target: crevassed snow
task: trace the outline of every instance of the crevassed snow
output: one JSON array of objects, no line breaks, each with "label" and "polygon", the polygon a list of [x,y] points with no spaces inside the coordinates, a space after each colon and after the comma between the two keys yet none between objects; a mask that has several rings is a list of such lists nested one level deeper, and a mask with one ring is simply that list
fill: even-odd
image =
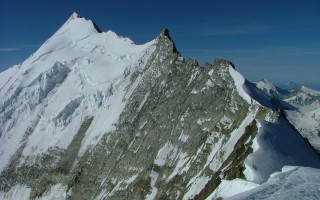
[{"label": "crevassed snow", "polygon": [[14,76],[14,75],[19,69],[20,65],[16,65],[0,73],[0,95],[1,93],[2,88],[6,85],[12,76]]},{"label": "crevassed snow", "polygon": [[[119,116],[126,103],[123,99],[131,94],[137,84],[130,86],[130,90],[126,91],[130,75],[137,67],[143,68],[155,48],[155,40],[143,45],[136,45],[128,38],[123,38],[110,31],[102,33],[98,32],[91,21],[79,18],[74,14],[64,25],[31,56],[20,65],[1,73],[0,106],[0,154],[1,158],[0,167],[0,173],[8,163],[11,157],[22,144],[26,144],[22,157],[30,159],[31,165],[33,159],[45,152],[52,146],[63,149],[68,146],[84,121],[93,115],[96,115],[92,123],[97,129],[89,129],[85,136],[79,156],[92,145],[96,144],[102,135],[113,130],[113,124],[117,122]],[[30,137],[24,137],[26,132],[30,133]]]},{"label": "crevassed snow", "polygon": [[320,126],[320,92],[303,86],[300,90],[294,91],[294,95],[284,100],[288,103],[299,109],[295,110],[286,110],[285,112],[288,119],[302,135],[303,137],[307,138],[310,143],[320,152],[320,132],[319,134]]},{"label": "crevassed snow", "polygon": [[244,172],[246,179],[258,183],[262,183],[266,181],[273,172],[281,170],[282,166],[289,165],[311,167],[320,168],[320,162],[319,158],[311,148],[306,143],[298,133],[283,119],[279,119],[274,122],[267,122],[263,120],[258,120],[259,126],[258,125],[259,130],[255,140],[254,141],[254,152],[248,156],[245,162],[246,168]]},{"label": "crevassed snow", "polygon": [[247,200],[251,199],[260,200],[277,200],[300,199],[316,200],[320,199],[320,169],[311,168],[307,167],[291,167],[289,171],[285,168],[282,172],[269,178],[268,181],[252,190],[242,193],[236,195],[226,199],[231,200]]},{"label": "crevassed snow", "polygon": [[286,113],[288,119],[303,136],[307,138],[310,143],[319,150],[320,150],[320,132],[319,134],[320,126],[320,106],[318,102],[318,105],[312,104],[314,105],[308,105],[301,107],[300,107],[298,111],[293,111],[287,110]]}]

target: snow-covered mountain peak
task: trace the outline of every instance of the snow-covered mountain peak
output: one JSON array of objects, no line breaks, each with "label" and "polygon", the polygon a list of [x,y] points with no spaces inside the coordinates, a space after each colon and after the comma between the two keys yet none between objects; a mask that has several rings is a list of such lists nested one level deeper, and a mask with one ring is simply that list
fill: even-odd
[{"label": "snow-covered mountain peak", "polygon": [[[99,32],[94,23],[74,13],[55,34],[42,45],[39,50],[24,62],[0,74],[0,199],[37,199],[41,198],[68,199],[122,199],[128,197],[135,199],[205,199],[225,179],[244,178],[262,183],[275,171],[286,165],[320,166],[320,161],[308,144],[300,137],[287,121],[271,98],[246,79],[238,72],[230,61],[217,60],[202,67],[194,60],[185,60],[177,50],[168,30],[164,29],[156,39],[142,45],[137,45],[128,38],[122,37],[111,31]],[[314,118],[319,118],[316,112]]]},{"label": "snow-covered mountain peak", "polygon": [[83,17],[78,14],[79,13],[73,12],[68,21],[74,19],[78,18],[82,18]]},{"label": "snow-covered mountain peak", "polygon": [[63,25],[65,25],[71,22],[72,20],[76,20],[80,18],[84,18],[76,12],[73,12]]},{"label": "snow-covered mountain peak", "polygon": [[73,41],[76,41],[84,38],[92,34],[93,34],[101,32],[99,28],[97,27],[93,21],[89,20],[87,20],[76,13],[73,13],[71,16],[62,26],[53,36],[55,36],[57,37],[64,34],[69,34],[69,35]]},{"label": "snow-covered mountain peak", "polygon": [[[0,155],[4,154],[0,167],[0,172],[16,150],[14,146],[18,148],[21,138],[25,132],[25,128],[34,122],[38,125],[29,139],[25,141],[27,145],[22,155],[34,157],[46,151],[52,146],[66,148],[73,136],[66,133],[79,126],[105,103],[121,88],[121,91],[128,84],[129,76],[137,67],[143,68],[154,49],[155,40],[142,45],[136,45],[128,38],[121,37],[111,31],[100,33],[96,30],[93,22],[80,17],[75,12],[66,23],[49,39],[28,59],[16,68],[7,73],[6,81],[1,82],[0,92],[1,124],[0,134],[5,138],[14,133],[17,140],[9,140],[5,145],[1,143],[0,148]],[[42,134],[43,130],[53,137],[45,142],[43,141],[49,137]],[[117,100],[121,104],[124,93],[120,93]],[[52,134],[60,128],[59,136]],[[6,145],[13,146],[9,152]],[[117,114],[110,115],[116,118]],[[110,118],[109,123],[113,123]],[[71,137],[66,138],[66,134]],[[102,134],[97,132],[93,134]]]},{"label": "snow-covered mountain peak", "polygon": [[256,84],[257,87],[262,90],[267,91],[265,92],[270,93],[272,91],[276,92],[277,90],[275,86],[270,81],[266,79],[261,79],[263,80],[258,81]]},{"label": "snow-covered mountain peak", "polygon": [[300,91],[310,95],[316,96],[320,96],[320,92],[311,88],[305,86],[301,86]]}]

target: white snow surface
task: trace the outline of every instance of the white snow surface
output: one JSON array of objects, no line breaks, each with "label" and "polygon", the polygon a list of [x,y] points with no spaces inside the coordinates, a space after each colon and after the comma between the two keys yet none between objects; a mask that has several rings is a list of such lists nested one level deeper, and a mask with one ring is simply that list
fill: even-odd
[{"label": "white snow surface", "polygon": [[28,200],[31,192],[31,188],[28,188],[27,186],[19,184],[18,184],[13,187],[7,192],[0,191],[0,199],[3,200]]},{"label": "white snow surface", "polygon": [[163,166],[167,164],[171,164],[171,163],[174,159],[177,154],[178,148],[176,146],[169,142],[168,142],[158,151],[155,161],[154,159],[154,164],[156,164],[158,166]]},{"label": "white snow surface", "polygon": [[300,107],[299,110],[287,110],[286,113],[288,119],[304,137],[306,137],[311,144],[320,151],[320,131],[319,133],[320,127],[320,102],[317,102],[313,104]]},{"label": "white snow surface", "polygon": [[201,177],[197,177],[193,183],[183,197],[183,200],[187,200],[193,198],[198,194],[201,192],[201,191],[205,186],[210,179],[210,177],[207,177],[203,176]]},{"label": "white snow surface", "polygon": [[313,89],[305,86],[303,86],[301,87],[301,91],[302,91],[308,94],[315,96],[320,96],[320,91],[316,90]]},{"label": "white snow surface", "polygon": [[267,94],[272,95],[271,93],[276,92],[277,92],[277,90],[275,86],[270,81],[266,79],[264,79],[262,80],[257,82],[256,85],[258,88],[266,92]]},{"label": "white snow surface", "polygon": [[279,119],[274,122],[269,122],[262,120],[257,120],[259,130],[255,140],[253,142],[253,148],[254,152],[248,156],[245,162],[246,170],[245,168],[244,174],[247,180],[260,184],[265,182],[273,172],[280,171],[283,166],[288,165],[320,168],[320,161],[318,155],[310,148],[299,134],[284,119]]},{"label": "white snow surface", "polygon": [[[235,128],[235,130],[229,135],[231,135],[226,144],[221,148],[224,137],[219,138],[219,141],[212,144],[211,151],[203,168],[203,171],[208,165],[211,170],[215,172],[216,171],[220,168],[222,164],[221,160],[226,160],[230,155],[234,149],[234,147],[237,142],[245,132],[245,128],[253,121],[256,114],[256,111],[252,110],[246,117],[236,130]],[[209,177],[202,176],[202,171],[200,171],[195,177],[191,178],[187,185],[188,189],[188,190],[184,196],[183,199],[189,199],[195,197],[204,188],[206,184],[210,179]],[[221,158],[217,157],[220,153]]]},{"label": "white snow surface", "polygon": [[68,186],[66,185],[64,185],[60,183],[58,184],[53,185],[49,188],[51,189],[47,191],[39,198],[36,199],[38,200],[63,200],[67,199],[67,191],[66,193]]},{"label": "white snow surface", "polygon": [[[129,83],[130,74],[137,68],[143,68],[155,48],[156,39],[143,45],[136,45],[130,39],[119,36],[111,31],[99,33],[94,26],[92,21],[80,18],[75,12],[61,28],[32,55],[20,65],[15,66],[0,74],[0,172],[4,169],[13,155],[22,144],[26,144],[23,150],[21,162],[33,163],[41,154],[46,152],[51,147],[63,149],[67,148],[83,122],[90,117],[95,116],[92,124],[95,128],[88,128],[79,155],[83,154],[91,145],[95,145],[102,136],[115,128],[112,124],[116,123],[126,103],[125,99],[130,96],[137,84],[131,85],[129,89],[125,90]],[[26,138],[25,133],[31,135]]]},{"label": "white snow surface", "polygon": [[260,200],[280,200],[295,199],[316,200],[320,199],[320,169],[318,169],[307,167],[284,167],[281,173],[278,173],[269,178],[268,181],[252,190],[242,193],[241,193],[226,199],[231,200],[247,200],[251,199]]},{"label": "white snow surface", "polygon": [[237,71],[230,65],[229,66],[229,72],[230,74],[234,80],[238,93],[243,99],[247,101],[248,104],[250,104],[252,100],[252,99],[247,93],[244,89],[245,83],[245,78]]},{"label": "white snow surface", "polygon": [[248,81],[237,71],[230,65],[229,66],[229,72],[233,79],[235,83],[237,90],[238,94],[249,104],[251,104],[257,102],[261,105],[268,108],[273,109],[274,109],[274,107],[271,102],[271,100],[269,96],[259,89],[252,83]]},{"label": "white snow surface", "polygon": [[243,192],[251,190],[259,186],[258,184],[245,180],[236,178],[238,179],[230,180],[222,180],[220,184],[214,191],[206,200],[214,200],[220,197],[224,199],[235,195]]},{"label": "white snow surface", "polygon": [[285,110],[288,119],[303,136],[307,138],[310,143],[320,152],[320,92],[303,86],[296,94],[291,97],[284,100],[298,109],[292,110]]},{"label": "white snow surface", "polygon": [[[83,122],[94,115],[94,118],[84,137],[78,156],[80,156],[91,147],[97,144],[102,136],[113,131],[120,115],[126,105],[126,101],[131,95],[141,78],[137,78],[135,83],[129,86],[131,73],[138,68],[142,68],[155,48],[155,40],[143,45],[136,45],[130,39],[119,36],[111,31],[99,33],[90,20],[86,20],[74,13],[61,28],[24,62],[0,73],[0,172],[4,169],[18,149],[23,145],[21,164],[24,162],[31,165],[37,160],[42,153],[46,153],[52,147],[66,149]],[[290,126],[286,121],[280,119],[274,122],[258,121],[259,133],[253,141],[253,153],[249,155],[245,162],[246,169],[244,173],[248,181],[237,179],[229,181],[223,179],[221,184],[208,199],[212,199],[220,196],[224,198],[257,187],[257,183],[266,183],[252,191],[264,192],[273,191],[272,184],[282,184],[284,180],[297,181],[297,190],[303,189],[303,182],[310,176],[302,171],[305,170],[311,174],[319,171],[309,168],[289,168],[283,169],[283,173],[272,174],[286,165],[295,165],[320,168],[320,161],[314,152],[308,147],[303,139]],[[265,107],[273,108],[270,98],[251,83],[245,80],[243,76],[229,65],[229,72],[235,83],[239,95],[249,104],[257,102]],[[171,143],[166,143],[158,152],[153,164],[160,166],[170,165],[177,156],[179,160],[174,170],[167,180],[189,169],[187,153],[178,152],[178,147]],[[232,132],[225,149],[224,160],[230,155],[236,143],[256,116],[256,111],[251,110],[239,127]],[[188,184],[188,190],[183,198],[188,199],[193,197],[203,189],[210,178],[199,174],[192,178]],[[28,199],[32,189],[22,185],[16,185],[6,193],[0,191],[0,199]],[[66,199],[66,186],[58,184],[53,186],[44,194],[43,199]],[[212,158],[219,152],[223,137],[212,149],[205,165],[214,171],[220,167],[221,163]],[[155,187],[159,174],[153,171],[150,175],[151,181],[151,189],[146,199],[154,199],[159,190]],[[146,93],[143,100],[138,109],[142,109],[150,93]],[[189,138],[181,132],[180,140],[185,143]],[[304,91],[314,95],[318,92],[304,87]],[[319,190],[319,181],[313,181],[317,188],[308,191]],[[191,78],[190,82],[197,77],[197,70]],[[212,87],[213,83],[209,80],[205,86]],[[287,189],[279,185],[279,191],[283,192]],[[227,118],[223,118],[221,122],[230,123]],[[297,180],[300,175],[304,179],[301,183]],[[134,175],[129,181],[133,181],[138,175]],[[101,192],[101,199],[105,194]],[[318,110],[316,117],[320,116]],[[284,182],[292,187],[289,182]],[[282,197],[280,192],[277,197]],[[199,119],[199,125],[203,122]],[[256,195],[249,192],[248,195]],[[210,70],[209,75],[214,72]]]}]

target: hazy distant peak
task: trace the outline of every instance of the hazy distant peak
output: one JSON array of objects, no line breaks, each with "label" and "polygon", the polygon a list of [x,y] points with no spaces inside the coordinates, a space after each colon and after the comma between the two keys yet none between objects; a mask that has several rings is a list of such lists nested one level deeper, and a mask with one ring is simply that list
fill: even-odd
[{"label": "hazy distant peak", "polygon": [[273,83],[266,79],[263,79],[261,80],[256,83],[257,87],[261,89],[261,90],[265,90],[269,93],[271,91],[277,91],[276,87],[273,84]]}]

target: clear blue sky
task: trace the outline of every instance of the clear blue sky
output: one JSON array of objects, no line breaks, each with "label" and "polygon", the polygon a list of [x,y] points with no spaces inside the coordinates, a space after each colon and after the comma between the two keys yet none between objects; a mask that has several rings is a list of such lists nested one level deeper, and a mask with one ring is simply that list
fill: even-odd
[{"label": "clear blue sky", "polygon": [[103,31],[111,30],[121,35],[129,37],[138,44],[147,42],[157,37],[163,28],[167,27],[178,49],[184,57],[197,59],[201,64],[212,61],[216,58],[223,58],[231,60],[239,71],[248,79],[252,81],[266,78],[276,83],[283,83],[292,81],[320,88],[320,0],[213,0],[185,1],[163,0],[159,1],[143,0],[136,1],[128,0],[117,1],[97,0],[56,0],[52,1],[36,0],[25,1],[21,0],[0,0],[0,71],[19,63],[26,59],[60,27],[74,11],[88,19],[92,19]]}]

